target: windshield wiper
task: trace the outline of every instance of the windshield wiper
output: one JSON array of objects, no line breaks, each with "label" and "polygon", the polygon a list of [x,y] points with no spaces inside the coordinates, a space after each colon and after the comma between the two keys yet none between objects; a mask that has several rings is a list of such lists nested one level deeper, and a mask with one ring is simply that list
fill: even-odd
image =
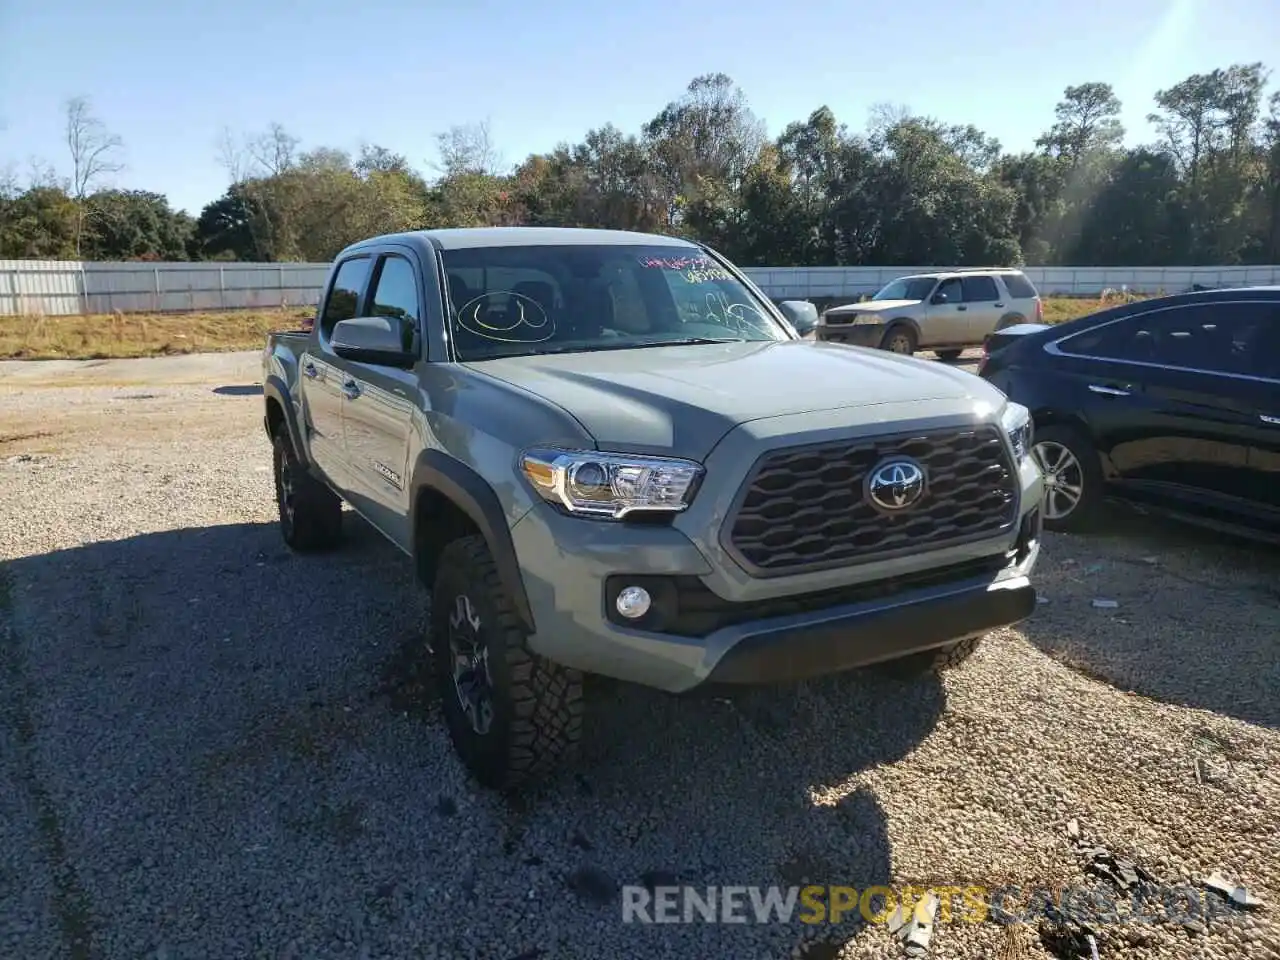
[{"label": "windshield wiper", "polygon": [[745,338],[735,337],[714,338],[710,337],[689,337],[683,338],[650,342],[632,345],[638,348],[677,345],[692,345],[746,342]]}]

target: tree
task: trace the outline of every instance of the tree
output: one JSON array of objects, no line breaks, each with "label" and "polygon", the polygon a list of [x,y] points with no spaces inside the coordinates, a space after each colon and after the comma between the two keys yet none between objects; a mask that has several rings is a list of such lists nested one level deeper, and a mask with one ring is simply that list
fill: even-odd
[{"label": "tree", "polygon": [[98,185],[102,178],[123,169],[123,165],[116,160],[117,153],[123,145],[121,138],[109,132],[101,120],[93,114],[88,97],[80,96],[67,101],[65,134],[72,164],[71,195],[77,206],[74,245],[76,257],[80,255],[86,215],[85,201],[91,189]]},{"label": "tree", "polygon": [[1123,139],[1124,129],[1119,119],[1122,104],[1108,83],[1091,82],[1065,88],[1063,99],[1055,106],[1055,124],[1035,142],[1049,155],[1062,158],[1072,170],[1091,152],[1116,149]]},{"label": "tree", "polygon": [[710,244],[743,264],[908,266],[988,263],[1091,264],[1259,263],[1280,261],[1280,92],[1267,97],[1269,76],[1260,63],[1237,63],[1186,78],[1153,95],[1157,142],[1126,148],[1118,98],[1105,82],[1067,86],[1031,151],[1009,154],[986,132],[955,118],[922,116],[901,105],[876,104],[862,130],[850,130],[826,105],[768,135],[743,93],[725,73],[700,74],[635,132],[606,122],[511,167],[502,160],[488,122],[456,125],[436,135],[437,156],[420,172],[402,154],[379,144],[304,144],[278,122],[245,136],[223,129],[216,148],[229,177],[226,190],[191,222],[150,191],[109,189],[100,179],[114,166],[118,141],[97,122],[83,99],[77,112],[80,148],[70,181],[36,160],[23,184],[12,167],[0,181],[0,236],[11,250],[99,257],[180,257],[323,261],[360,236],[427,227],[526,224],[602,227],[680,234]]}]

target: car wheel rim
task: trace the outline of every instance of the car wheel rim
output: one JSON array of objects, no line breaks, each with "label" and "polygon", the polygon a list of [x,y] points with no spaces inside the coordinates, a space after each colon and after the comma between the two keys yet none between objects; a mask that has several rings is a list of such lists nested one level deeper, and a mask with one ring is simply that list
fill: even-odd
[{"label": "car wheel rim", "polygon": [[890,351],[901,354],[905,354],[909,352],[909,343],[906,337],[899,335],[891,339],[889,347]]},{"label": "car wheel rim", "polygon": [[278,456],[276,473],[277,495],[282,519],[287,524],[292,524],[295,508],[295,487],[293,475],[286,454],[282,451]]},{"label": "car wheel rim", "polygon": [[458,595],[449,619],[448,639],[453,668],[453,681],[459,707],[473,731],[479,735],[485,735],[493,724],[493,685],[488,660],[488,650],[480,639],[481,621],[468,595]]},{"label": "car wheel rim", "polygon": [[1070,449],[1063,444],[1052,441],[1043,441],[1034,445],[1033,450],[1043,475],[1045,488],[1044,507],[1046,519],[1055,520],[1065,519],[1075,510],[1083,497],[1084,487],[1083,470],[1078,459]]}]

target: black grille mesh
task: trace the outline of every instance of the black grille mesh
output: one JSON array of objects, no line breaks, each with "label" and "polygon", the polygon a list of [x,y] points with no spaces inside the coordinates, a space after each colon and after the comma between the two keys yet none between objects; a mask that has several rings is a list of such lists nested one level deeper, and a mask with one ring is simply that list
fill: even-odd
[{"label": "black grille mesh", "polygon": [[[750,570],[769,575],[869,561],[923,548],[932,549],[1010,531],[1016,521],[1019,484],[998,429],[984,424],[973,428],[849,440],[812,447],[779,450],[763,458],[749,477],[745,493],[729,526],[728,549]],[[915,459],[926,473],[927,490],[919,502],[891,516],[875,509],[863,494],[867,473],[887,458],[897,455]]]}]

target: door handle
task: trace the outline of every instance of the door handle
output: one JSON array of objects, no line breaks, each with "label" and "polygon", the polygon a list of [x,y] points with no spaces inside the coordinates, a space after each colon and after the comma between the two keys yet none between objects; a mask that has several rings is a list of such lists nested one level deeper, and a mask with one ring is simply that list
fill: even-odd
[{"label": "door handle", "polygon": [[960,311],[966,311],[967,309],[966,305],[960,304],[962,305],[957,305],[957,310]]},{"label": "door handle", "polygon": [[308,362],[303,366],[303,371],[306,376],[310,378],[314,378],[317,377],[318,373],[316,366],[312,362]]},{"label": "door handle", "polygon": [[992,305],[997,308],[1003,308],[1004,304],[1001,302],[996,302]]},{"label": "door handle", "polygon": [[1088,389],[1092,392],[1099,394],[1111,396],[1130,396],[1129,390],[1097,384],[1089,384]]},{"label": "door handle", "polygon": [[346,381],[343,385],[342,389],[344,394],[348,399],[353,400],[357,399],[360,395],[362,391],[358,384],[353,381]]},{"label": "door handle", "polygon": [[1280,416],[1273,416],[1261,414],[1259,416],[1262,422],[1267,424],[1280,426]]}]

